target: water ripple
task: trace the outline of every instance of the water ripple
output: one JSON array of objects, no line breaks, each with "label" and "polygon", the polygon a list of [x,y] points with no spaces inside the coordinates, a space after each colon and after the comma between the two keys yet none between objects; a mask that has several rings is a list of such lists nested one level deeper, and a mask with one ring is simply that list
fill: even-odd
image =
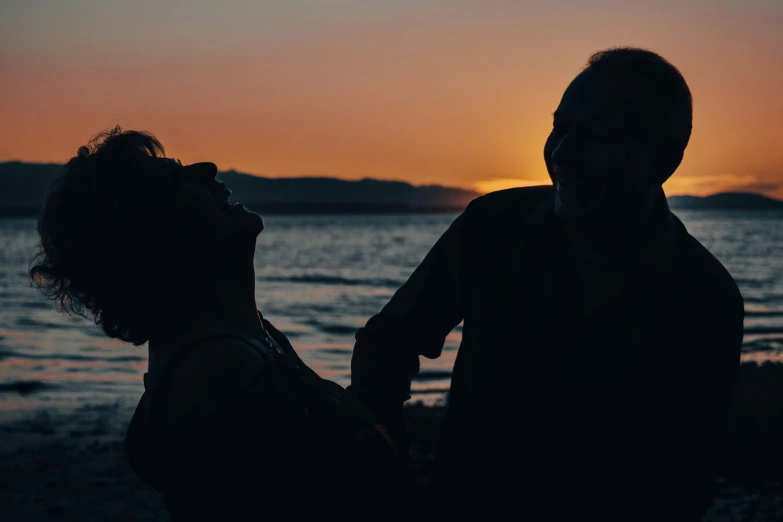
[{"label": "water ripple", "polygon": [[38,392],[43,390],[55,388],[53,385],[40,381],[12,381],[14,382],[0,383],[0,393],[5,392],[14,392],[23,395],[25,395]]},{"label": "water ripple", "polygon": [[50,353],[46,354],[11,352],[0,352],[0,358],[15,358],[35,360],[59,360],[75,362],[116,362],[120,363],[125,362],[142,362],[146,360],[146,357],[138,356],[89,356],[73,354]]},{"label": "water ripple", "polygon": [[322,285],[359,286],[381,287],[388,288],[397,288],[403,284],[405,280],[381,279],[358,279],[335,276],[310,274],[305,275],[283,276],[260,276],[256,279],[260,281]]}]

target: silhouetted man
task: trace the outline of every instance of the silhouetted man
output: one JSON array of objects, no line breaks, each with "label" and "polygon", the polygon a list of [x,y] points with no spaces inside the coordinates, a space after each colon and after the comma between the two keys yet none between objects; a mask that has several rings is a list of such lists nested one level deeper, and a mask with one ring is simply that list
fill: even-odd
[{"label": "silhouetted man", "polygon": [[692,101],[689,89],[679,71],[656,53],[626,47],[598,52],[568,87],[554,115],[554,127],[544,147],[544,157],[553,185],[506,190],[479,197],[457,218],[383,310],[357,332],[350,386],[389,424],[404,447],[403,402],[409,398],[411,378],[419,371],[419,356],[439,357],[447,333],[464,320],[462,339],[453,372],[447,411],[436,456],[434,505],[455,514],[482,512],[529,520],[699,520],[711,501],[711,468],[718,456],[725,415],[738,368],[744,316],[743,300],[731,276],[669,210],[662,186],[679,165],[691,133]]}]

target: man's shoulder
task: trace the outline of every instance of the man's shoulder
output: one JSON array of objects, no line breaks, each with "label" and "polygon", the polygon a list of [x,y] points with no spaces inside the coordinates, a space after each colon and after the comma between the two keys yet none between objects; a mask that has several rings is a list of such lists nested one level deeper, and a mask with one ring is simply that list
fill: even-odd
[{"label": "man's shoulder", "polygon": [[534,212],[554,194],[554,187],[550,185],[535,186],[514,188],[497,191],[486,194],[475,199],[470,203],[466,211],[469,216],[476,218],[500,219],[504,217],[525,218]]}]

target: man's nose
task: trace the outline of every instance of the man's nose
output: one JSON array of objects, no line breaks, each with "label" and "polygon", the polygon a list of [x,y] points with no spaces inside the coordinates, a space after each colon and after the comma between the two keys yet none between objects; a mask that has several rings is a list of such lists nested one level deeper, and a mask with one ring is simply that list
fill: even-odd
[{"label": "man's nose", "polygon": [[567,179],[567,176],[577,170],[577,151],[574,150],[574,144],[567,133],[556,146],[551,155],[551,164],[557,166],[556,173],[557,177]]}]

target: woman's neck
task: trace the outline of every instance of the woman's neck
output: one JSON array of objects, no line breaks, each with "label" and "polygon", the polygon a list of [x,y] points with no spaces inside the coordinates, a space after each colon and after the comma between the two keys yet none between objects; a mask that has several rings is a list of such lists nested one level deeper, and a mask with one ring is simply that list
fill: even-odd
[{"label": "woman's neck", "polygon": [[176,313],[172,313],[172,321],[166,325],[165,331],[153,338],[153,343],[159,345],[178,345],[212,333],[241,332],[253,334],[263,328],[255,300],[255,276],[253,272],[240,277],[220,277],[211,279],[207,285],[195,283],[189,291],[183,293],[181,301],[176,306]]}]

